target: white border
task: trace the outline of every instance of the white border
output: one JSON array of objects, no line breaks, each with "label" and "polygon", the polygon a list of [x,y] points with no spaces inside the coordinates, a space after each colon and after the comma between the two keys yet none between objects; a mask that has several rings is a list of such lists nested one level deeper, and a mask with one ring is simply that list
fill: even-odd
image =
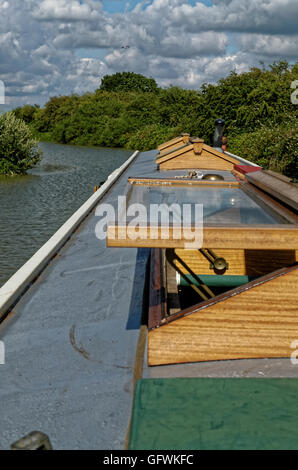
[{"label": "white border", "polygon": [[244,163],[250,166],[253,166],[258,167],[260,166],[256,164],[236,155],[226,151],[223,153],[226,154],[239,160],[239,161]]}]

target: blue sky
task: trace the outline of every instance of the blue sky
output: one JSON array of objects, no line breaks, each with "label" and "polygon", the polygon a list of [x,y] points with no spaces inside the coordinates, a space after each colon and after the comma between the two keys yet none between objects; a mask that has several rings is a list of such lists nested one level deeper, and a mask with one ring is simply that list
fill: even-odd
[{"label": "blue sky", "polygon": [[[5,83],[7,102],[9,106],[31,103],[44,104],[50,96],[75,93],[81,94],[98,88],[103,75],[124,71],[131,71],[155,78],[159,86],[175,85],[196,90],[205,82],[214,83],[231,72],[241,73],[263,62],[268,65],[279,59],[297,62],[298,40],[297,22],[298,14],[298,0],[151,0],[147,2],[136,0],[0,0],[0,79]],[[134,10],[141,3],[142,9]]]},{"label": "blue sky", "polygon": [[[141,1],[137,0],[132,0],[128,1],[124,0],[103,0],[103,2],[102,2],[104,10],[109,11],[107,12],[114,13],[123,12],[127,9],[130,10],[134,8]],[[151,3],[151,1],[147,3]]]},{"label": "blue sky", "polygon": [[[104,10],[109,11],[107,12],[114,13],[123,12],[127,10],[132,10],[136,5],[140,3],[144,3],[143,1],[137,0],[103,0],[103,2],[102,2]],[[202,0],[201,4],[202,3],[203,3],[208,6],[209,6],[213,5],[211,0]],[[193,5],[198,2],[195,1],[197,0],[189,0],[188,4]],[[148,0],[147,2],[146,0],[146,5],[152,4],[152,0]]]}]

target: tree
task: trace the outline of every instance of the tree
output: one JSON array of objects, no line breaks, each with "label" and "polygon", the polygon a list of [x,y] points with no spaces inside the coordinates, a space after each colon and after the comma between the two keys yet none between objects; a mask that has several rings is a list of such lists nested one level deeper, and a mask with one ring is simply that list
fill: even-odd
[{"label": "tree", "polygon": [[131,72],[117,73],[103,78],[102,86],[93,93],[87,93],[81,96],[76,95],[52,97],[44,107],[33,109],[27,106],[18,110],[18,116],[29,122],[33,115],[33,120],[29,124],[35,134],[43,140],[76,145],[120,146],[132,149],[147,150],[184,132],[203,138],[207,144],[212,144],[215,118],[221,117],[226,121],[225,134],[229,139],[229,149],[268,168],[284,172],[290,176],[297,174],[297,127],[298,107],[291,102],[291,83],[298,79],[298,63],[290,65],[284,60],[267,67],[262,63],[260,68],[254,67],[248,72],[238,74],[234,71],[214,84],[203,84],[199,90],[189,90],[178,87],[158,88],[154,80]]},{"label": "tree", "polygon": [[148,78],[140,74],[137,74],[133,72],[127,72],[119,73],[119,72],[112,75],[107,75],[102,78],[100,89],[102,90],[109,91],[109,92],[113,91],[120,92],[118,91],[135,92],[141,92],[158,93],[158,87],[156,81],[152,78]]},{"label": "tree", "polygon": [[17,174],[25,174],[28,169],[31,168],[41,160],[41,151],[38,147],[38,143],[32,136],[32,134],[25,122],[17,118],[12,111],[5,114],[0,115],[0,174],[12,175]]},{"label": "tree", "polygon": [[35,118],[35,114],[38,109],[39,111],[40,106],[38,105],[24,105],[26,106],[16,108],[13,113],[17,116],[16,117],[22,120],[27,124],[32,122]]}]

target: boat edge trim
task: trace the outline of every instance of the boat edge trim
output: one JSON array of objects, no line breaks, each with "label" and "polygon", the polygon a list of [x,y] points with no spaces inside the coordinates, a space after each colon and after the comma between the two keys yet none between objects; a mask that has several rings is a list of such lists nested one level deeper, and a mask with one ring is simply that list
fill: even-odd
[{"label": "boat edge trim", "polygon": [[35,278],[40,274],[51,259],[64,244],[74,231],[76,230],[83,220],[92,210],[121,175],[135,159],[139,155],[139,151],[135,151],[120,167],[112,172],[108,177],[105,183],[67,220],[52,236],[16,273],[12,275],[4,285],[0,289],[0,323],[2,318],[13,305]]}]

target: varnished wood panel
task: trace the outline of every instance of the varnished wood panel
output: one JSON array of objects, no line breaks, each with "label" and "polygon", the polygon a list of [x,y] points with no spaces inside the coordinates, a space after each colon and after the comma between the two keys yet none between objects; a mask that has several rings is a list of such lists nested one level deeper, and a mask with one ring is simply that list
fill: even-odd
[{"label": "varnished wood panel", "polygon": [[246,275],[251,276],[257,276],[266,274],[274,271],[283,267],[289,266],[297,261],[298,261],[298,250],[275,250],[277,251],[267,250],[260,251],[254,250],[244,250]]},{"label": "varnished wood panel", "polygon": [[197,310],[149,332],[148,345],[148,365],[155,365],[218,360],[254,358],[289,357],[293,351],[290,344],[298,338],[298,266],[287,273],[249,288],[236,289],[226,294],[226,298],[220,301],[214,298],[206,302],[204,307],[197,306]]},{"label": "varnished wood panel", "polygon": [[234,164],[222,158],[219,158],[211,154],[209,154],[203,150],[203,152],[199,155],[194,154],[192,151],[185,152],[184,154],[180,156],[166,161],[162,163],[158,162],[161,170],[190,169],[198,169],[215,170],[219,170],[232,171]]},{"label": "varnished wood panel", "polygon": [[165,157],[172,154],[174,152],[183,151],[181,150],[188,149],[186,148],[190,146],[188,145],[183,142],[181,143],[180,143],[176,146],[171,147],[170,149],[166,149],[160,152],[158,156],[156,161],[159,162],[161,158]]},{"label": "varnished wood panel", "polygon": [[282,181],[287,182],[285,183],[290,183],[292,178],[286,176],[279,173],[275,172],[271,170],[263,170],[264,173],[272,176],[281,180]]},{"label": "varnished wood panel", "polygon": [[216,187],[239,187],[240,183],[237,181],[227,181],[219,180],[215,181],[205,180],[192,179],[188,178],[175,179],[167,178],[147,178],[131,177],[127,179],[129,184],[133,184],[137,186],[150,186],[154,185],[161,186],[196,186],[203,187],[201,186]]},{"label": "varnished wood panel", "polygon": [[172,165],[174,165],[174,161],[178,159],[184,159],[187,157],[193,158],[194,157],[193,144],[182,148],[179,148],[175,147],[171,153],[163,156],[158,156],[156,161],[160,166],[163,165],[168,162],[172,162]]},{"label": "varnished wood panel", "polygon": [[183,149],[179,149],[157,159],[156,161],[159,165],[161,169],[167,170],[180,169],[202,169],[225,170],[232,170],[235,164],[240,163],[236,159],[217,150],[205,144],[197,144],[195,143]]},{"label": "varnished wood panel", "polygon": [[298,185],[292,183],[286,182],[277,177],[262,171],[259,171],[245,176],[249,182],[267,192],[296,210],[298,210]]},{"label": "varnished wood panel", "polygon": [[137,227],[137,234],[138,238],[136,240],[136,232],[134,228],[129,226],[119,226],[109,225],[107,229],[107,246],[167,248],[199,248],[230,249],[265,250],[265,249],[278,250],[296,250],[298,246],[298,226],[289,224],[279,225],[277,224],[273,226],[254,226],[244,227],[240,225],[231,227],[213,227],[204,226],[203,233],[203,240],[201,244],[198,236],[196,243],[190,241],[193,234],[192,229],[185,227],[181,231],[176,227],[169,227],[169,235],[166,240],[161,237],[162,231],[161,227],[155,227],[156,232],[154,238],[149,227]]},{"label": "varnished wood panel", "polygon": [[[176,249],[175,251],[176,255],[184,261],[190,268],[194,273],[198,274],[207,275],[214,274],[214,270],[209,269],[210,263],[198,250],[188,250]],[[245,257],[244,250],[220,250],[216,250],[216,255],[219,257],[224,257],[229,264],[229,268],[226,272],[227,275],[242,275],[246,274],[245,263]],[[187,273],[187,271],[180,262],[176,258],[175,264],[182,272]]]},{"label": "varnished wood panel", "polygon": [[[220,249],[215,251],[216,256],[225,258],[229,265],[229,269],[222,275],[236,275],[259,276],[272,272],[280,268],[288,266],[298,261],[298,250],[228,250]],[[175,252],[190,268],[194,273],[205,275],[214,274],[213,270],[209,269],[210,263],[198,250],[186,250],[176,249]],[[182,272],[187,273],[187,271],[179,261],[175,259],[175,263]]]},{"label": "varnished wood panel", "polygon": [[203,151],[207,152],[207,153],[230,162],[234,164],[235,165],[239,164],[239,160],[223,152],[219,151],[212,147],[208,145],[204,144],[203,147]]}]

